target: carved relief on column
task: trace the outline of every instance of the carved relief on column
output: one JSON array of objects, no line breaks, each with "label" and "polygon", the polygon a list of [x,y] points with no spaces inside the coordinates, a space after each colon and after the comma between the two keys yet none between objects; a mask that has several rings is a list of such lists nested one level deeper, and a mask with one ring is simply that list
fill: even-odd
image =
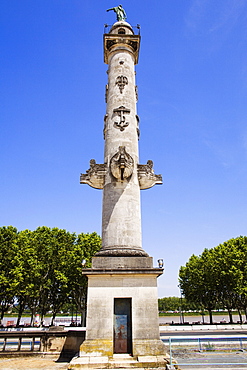
[{"label": "carved relief on column", "polygon": [[136,84],[135,89],[136,101],[138,101],[138,87]]},{"label": "carved relief on column", "polygon": [[119,117],[117,121],[115,119],[114,124],[115,127],[120,129],[120,131],[123,131],[129,124],[129,122],[126,122],[126,119],[125,114],[130,114],[130,109],[123,107],[125,106],[120,106],[120,107],[113,110],[114,111],[112,112],[117,114],[117,117]]},{"label": "carved relief on column", "polygon": [[103,189],[105,181],[106,168],[106,164],[96,164],[96,160],[92,159],[90,161],[90,166],[89,170],[86,171],[86,174],[81,174],[80,179],[80,183],[83,184],[87,184],[94,188],[101,189]]},{"label": "carved relief on column", "polygon": [[103,136],[105,140],[105,138],[106,129],[107,123],[108,115],[107,113],[104,117],[104,123]]},{"label": "carved relief on column", "polygon": [[148,160],[146,165],[141,165],[139,164],[137,169],[138,173],[138,177],[140,189],[142,190],[150,188],[155,185],[158,184],[162,184],[162,176],[160,175],[155,175],[154,173],[153,166],[153,162],[152,160]]},{"label": "carved relief on column", "polygon": [[108,84],[106,84],[105,89],[105,100],[106,104],[108,100],[108,92],[109,88]]},{"label": "carved relief on column", "polygon": [[110,169],[113,176],[115,178],[120,181],[123,181],[127,179],[132,175],[134,166],[134,161],[132,157],[126,152],[125,147],[126,146],[119,146],[119,149],[117,153],[111,158],[110,163]]},{"label": "carved relief on column", "polygon": [[126,76],[120,75],[122,76],[118,76],[116,79],[116,85],[118,85],[121,95],[125,86],[126,85],[128,84],[128,80]]},{"label": "carved relief on column", "polygon": [[140,132],[139,125],[140,119],[138,115],[136,115],[137,127],[137,131],[138,141],[140,137]]}]

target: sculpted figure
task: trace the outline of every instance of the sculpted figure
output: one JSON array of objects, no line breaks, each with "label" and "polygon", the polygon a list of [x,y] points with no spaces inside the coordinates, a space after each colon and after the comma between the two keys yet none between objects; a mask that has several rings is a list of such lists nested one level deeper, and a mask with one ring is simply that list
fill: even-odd
[{"label": "sculpted figure", "polygon": [[116,13],[117,19],[117,21],[125,21],[125,20],[127,17],[125,11],[122,6],[123,5],[119,5],[119,6],[108,9],[107,12],[112,10]]}]

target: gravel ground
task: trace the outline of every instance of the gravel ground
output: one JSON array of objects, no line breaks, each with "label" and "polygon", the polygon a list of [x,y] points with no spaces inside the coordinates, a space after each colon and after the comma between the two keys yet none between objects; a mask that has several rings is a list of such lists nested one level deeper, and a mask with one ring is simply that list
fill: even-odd
[{"label": "gravel ground", "polygon": [[56,355],[56,357],[38,356],[27,357],[23,357],[19,356],[21,357],[0,357],[0,369],[3,370],[66,370],[68,366],[68,362],[56,362],[58,358]]}]

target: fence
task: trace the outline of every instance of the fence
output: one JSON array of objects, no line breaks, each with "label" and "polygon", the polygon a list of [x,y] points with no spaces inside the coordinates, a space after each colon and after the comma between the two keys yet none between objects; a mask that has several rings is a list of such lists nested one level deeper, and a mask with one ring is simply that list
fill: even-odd
[{"label": "fence", "polygon": [[172,337],[162,338],[162,341],[169,346],[170,363],[172,364],[175,358],[177,366],[192,366],[235,365],[240,365],[247,368],[247,356],[246,352],[247,348],[247,336],[231,336],[221,337]]},{"label": "fence", "polygon": [[37,333],[38,332],[29,333],[31,332],[3,332],[1,333],[0,334],[0,351],[2,352],[17,351],[21,351],[25,352],[34,351],[41,351],[42,336],[45,334],[41,332]]}]

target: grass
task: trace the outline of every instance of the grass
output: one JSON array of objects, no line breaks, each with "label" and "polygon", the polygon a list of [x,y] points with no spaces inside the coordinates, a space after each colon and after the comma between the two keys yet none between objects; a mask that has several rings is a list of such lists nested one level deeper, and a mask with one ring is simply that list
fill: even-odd
[{"label": "grass", "polygon": [[[181,316],[181,313],[178,312],[176,313],[159,312],[159,316]],[[187,312],[183,311],[183,316],[202,316],[202,313],[198,312]],[[228,312],[224,311],[219,311],[221,312],[215,311],[217,312],[213,312],[213,315],[217,316],[228,315]],[[203,316],[207,316],[209,315],[208,311],[204,311]],[[232,314],[233,316],[236,315],[238,316],[238,312],[237,311],[233,311]]]}]

